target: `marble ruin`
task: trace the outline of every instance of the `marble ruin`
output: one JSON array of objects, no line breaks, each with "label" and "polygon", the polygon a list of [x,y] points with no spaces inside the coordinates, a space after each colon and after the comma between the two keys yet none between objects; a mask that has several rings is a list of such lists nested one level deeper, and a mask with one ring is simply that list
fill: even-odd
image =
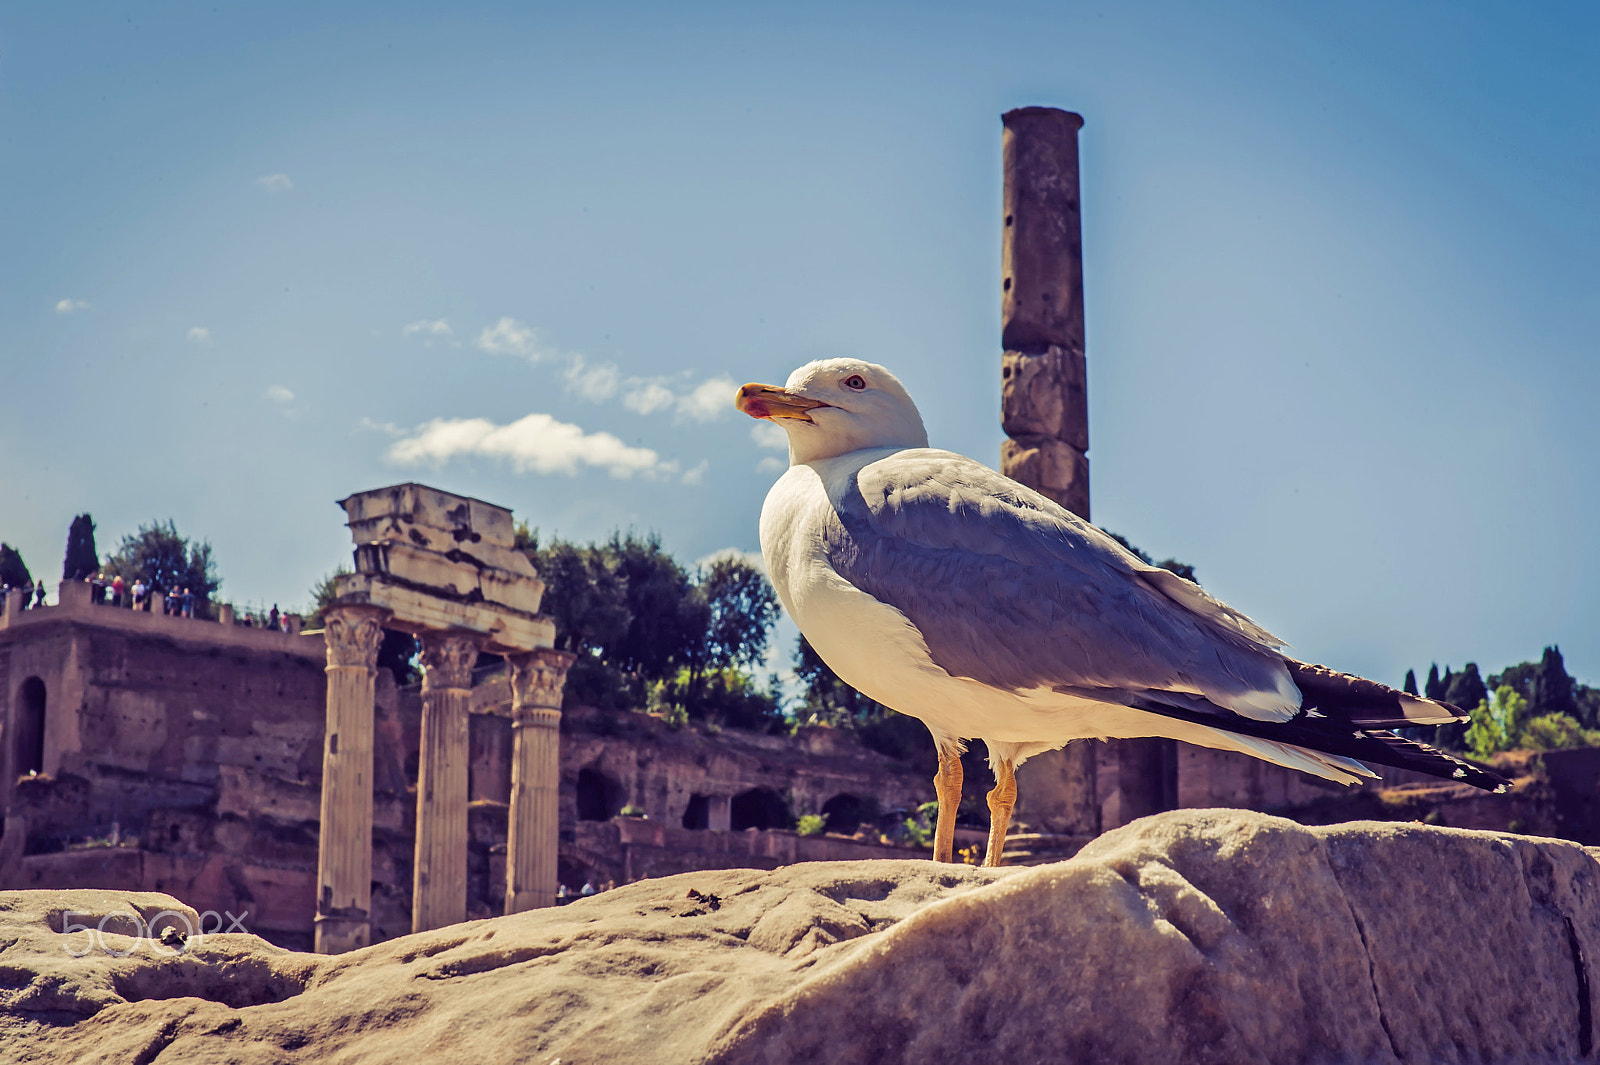
[{"label": "marble ruin", "polygon": [[459,923],[467,916],[469,715],[473,668],[480,652],[505,656],[512,675],[514,737],[505,912],[554,905],[557,891],[556,844],[561,691],[572,655],[553,650],[554,622],[537,614],[544,587],[524,553],[516,550],[510,510],[410,482],[342,499],[355,547],[356,572],[336,579],[336,600],[325,610],[327,646],[327,725],[323,772],[316,950],[334,954],[370,943],[373,720],[377,653],[385,627],[419,636],[423,677],[412,914],[413,932]]}]

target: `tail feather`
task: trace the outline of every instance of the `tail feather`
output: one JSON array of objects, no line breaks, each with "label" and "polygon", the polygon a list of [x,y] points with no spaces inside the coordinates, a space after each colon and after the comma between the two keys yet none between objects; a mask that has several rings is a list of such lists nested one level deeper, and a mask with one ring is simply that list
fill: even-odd
[{"label": "tail feather", "polygon": [[1468,715],[1457,707],[1441,702],[1412,695],[1371,680],[1333,670],[1326,667],[1285,659],[1285,663],[1303,696],[1302,710],[1343,721],[1362,728],[1406,728],[1452,723],[1466,720]]},{"label": "tail feather", "polygon": [[[1305,711],[1288,722],[1261,721],[1234,714],[1196,696],[1179,692],[1151,691],[1127,694],[1125,704],[1144,711],[1242,736],[1359,762],[1391,766],[1464,783],[1499,794],[1507,790],[1511,781],[1487,768],[1383,729],[1341,720],[1344,715],[1320,714]],[[1272,762],[1280,759],[1258,754]]]}]

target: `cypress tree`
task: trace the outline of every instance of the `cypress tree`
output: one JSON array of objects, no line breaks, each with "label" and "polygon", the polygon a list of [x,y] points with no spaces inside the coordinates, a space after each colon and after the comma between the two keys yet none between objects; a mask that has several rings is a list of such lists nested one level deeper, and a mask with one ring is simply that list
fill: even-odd
[{"label": "cypress tree", "polygon": [[1419,694],[1414,670],[1408,669],[1406,673],[1403,687],[1403,691],[1408,694],[1415,696]]},{"label": "cypress tree", "polygon": [[31,575],[19,553],[7,544],[0,543],[0,584],[8,585],[13,588],[31,587],[33,582]]},{"label": "cypress tree", "polygon": [[1566,672],[1563,659],[1558,646],[1548,646],[1544,649],[1542,658],[1535,670],[1531,684],[1530,713],[1535,716],[1553,713],[1562,713],[1576,716],[1573,679]]},{"label": "cypress tree", "polygon": [[1436,662],[1430,666],[1424,689],[1424,694],[1428,699],[1441,700],[1444,694],[1444,690]]},{"label": "cypress tree", "polygon": [[94,574],[99,568],[99,561],[94,537],[95,525],[89,514],[85,513],[74,518],[69,529],[63,568],[63,580],[75,581]]}]

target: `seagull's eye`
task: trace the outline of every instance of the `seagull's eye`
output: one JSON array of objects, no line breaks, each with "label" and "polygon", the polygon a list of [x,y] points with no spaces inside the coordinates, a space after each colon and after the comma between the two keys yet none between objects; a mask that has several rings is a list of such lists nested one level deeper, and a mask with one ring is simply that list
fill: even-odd
[{"label": "seagull's eye", "polygon": [[853,390],[864,390],[866,387],[866,381],[859,375],[852,375],[843,381],[844,386]]}]

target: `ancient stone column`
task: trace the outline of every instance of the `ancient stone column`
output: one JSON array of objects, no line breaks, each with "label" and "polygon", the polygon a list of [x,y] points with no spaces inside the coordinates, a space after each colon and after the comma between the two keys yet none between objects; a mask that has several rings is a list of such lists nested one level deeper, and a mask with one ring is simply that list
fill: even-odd
[{"label": "ancient stone column", "polygon": [[[1080,115],[1052,108],[1026,107],[1003,115],[1002,376],[1002,472],[1047,496],[1087,521],[1090,517],[1085,332],[1077,133],[1084,123]],[[1060,753],[1030,760],[1021,770],[1021,795],[1039,795],[1046,776],[1057,784],[1056,830],[1091,835],[1171,806],[1176,786],[1173,740],[1135,739],[1096,744],[1076,742]],[[1039,822],[1038,813],[1019,804],[1017,814]]]},{"label": "ancient stone column", "polygon": [[466,919],[469,726],[471,672],[484,637],[466,632],[424,632],[421,636],[423,677],[412,919],[414,933],[461,922]]},{"label": "ancient stone column", "polygon": [[558,878],[559,750],[560,707],[567,672],[575,657],[572,653],[547,649],[507,657],[512,683],[513,757],[507,852],[506,914],[555,905]]},{"label": "ancient stone column", "polygon": [[314,950],[332,955],[370,944],[371,833],[373,814],[373,728],[376,663],[386,611],[364,606],[331,606],[326,612],[325,628],[327,693]]}]

